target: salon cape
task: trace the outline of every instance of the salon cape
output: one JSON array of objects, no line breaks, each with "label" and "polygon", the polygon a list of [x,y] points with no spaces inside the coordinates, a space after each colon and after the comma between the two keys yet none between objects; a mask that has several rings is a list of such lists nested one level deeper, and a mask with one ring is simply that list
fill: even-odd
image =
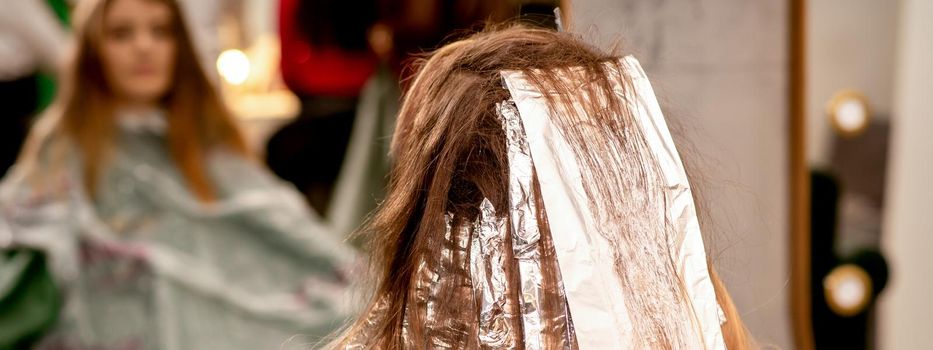
[{"label": "salon cape", "polygon": [[259,165],[225,149],[213,149],[206,155],[204,164],[218,194],[217,201],[206,206],[191,195],[166,148],[164,115],[157,111],[134,116],[121,116],[112,155],[93,202],[84,190],[80,159],[72,150],[56,162],[46,159],[48,186],[39,187],[20,169],[14,168],[0,184],[0,247],[30,247],[43,250],[66,299],[59,322],[38,348],[153,349],[279,349],[285,344],[314,344],[344,323],[351,314],[345,293],[357,254],[329,224],[312,213],[297,192]]}]

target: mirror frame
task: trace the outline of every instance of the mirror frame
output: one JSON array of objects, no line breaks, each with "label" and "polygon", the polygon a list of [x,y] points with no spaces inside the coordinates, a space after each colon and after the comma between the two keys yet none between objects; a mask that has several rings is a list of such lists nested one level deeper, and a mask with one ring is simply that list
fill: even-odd
[{"label": "mirror frame", "polygon": [[788,132],[789,150],[789,231],[790,288],[790,311],[794,342],[797,349],[811,350],[815,348],[812,324],[811,285],[811,259],[810,206],[811,196],[810,181],[807,161],[806,126],[806,31],[807,25],[806,0],[788,0],[788,53],[789,57],[788,84],[789,128]]}]

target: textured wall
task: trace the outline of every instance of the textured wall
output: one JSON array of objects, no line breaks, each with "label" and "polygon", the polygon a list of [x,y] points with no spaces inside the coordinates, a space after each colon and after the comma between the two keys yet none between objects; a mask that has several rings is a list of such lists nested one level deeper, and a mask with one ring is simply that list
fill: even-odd
[{"label": "textured wall", "polygon": [[900,9],[894,102],[894,113],[887,193],[883,247],[891,269],[890,285],[881,297],[879,311],[880,349],[933,349],[933,296],[933,262],[930,258],[930,250],[933,245],[933,218],[931,214],[933,190],[929,183],[933,177],[933,113],[933,64],[933,40],[929,37],[933,30],[933,2],[926,0],[902,0]]},{"label": "textured wall", "polygon": [[788,204],[787,131],[788,116],[787,101],[787,0],[744,1],[740,0],[668,1],[614,0],[572,0],[571,13],[575,32],[604,47],[619,43],[622,52],[636,55],[645,67],[671,120],[682,127],[686,141],[681,148],[693,143],[693,150],[682,150],[695,164],[694,173],[700,172],[705,181],[693,185],[705,193],[705,209],[712,218],[713,229],[706,232],[709,250],[718,269],[755,337],[761,342],[787,349],[792,348],[789,319]]}]

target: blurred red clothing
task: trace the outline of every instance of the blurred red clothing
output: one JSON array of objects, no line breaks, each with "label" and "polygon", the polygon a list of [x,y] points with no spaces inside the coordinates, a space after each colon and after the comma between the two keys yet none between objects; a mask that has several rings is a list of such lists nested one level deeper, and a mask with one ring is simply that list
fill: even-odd
[{"label": "blurred red clothing", "polygon": [[300,0],[281,0],[279,10],[279,28],[281,44],[281,70],[284,82],[293,92],[300,96],[358,96],[363,86],[376,69],[378,59],[371,51],[353,52],[334,46],[313,46],[302,32],[297,22],[297,11]]}]

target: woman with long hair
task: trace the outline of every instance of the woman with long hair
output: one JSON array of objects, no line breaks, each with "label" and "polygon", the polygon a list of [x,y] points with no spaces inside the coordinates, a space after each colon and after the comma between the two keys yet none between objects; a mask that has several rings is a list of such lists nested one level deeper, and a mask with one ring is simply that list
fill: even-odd
[{"label": "woman with long hair", "polygon": [[276,179],[251,156],[238,129],[199,63],[175,0],[90,0],[80,2],[76,11],[76,46],[59,99],[34,127],[17,164],[0,185],[0,244],[44,250],[66,302],[55,330],[42,341],[39,348],[230,349],[269,349],[296,335],[313,337],[326,334],[342,323],[348,313],[341,305],[347,270],[356,255],[313,216],[299,194]]},{"label": "woman with long hair", "polygon": [[603,53],[566,33],[515,26],[476,34],[443,47],[425,59],[402,103],[392,149],[394,160],[387,197],[361,232],[368,237],[375,291],[361,317],[330,345],[341,348],[545,348],[745,348],[753,345],[727,293],[707,261],[689,182],[647,79],[635,58]]}]

